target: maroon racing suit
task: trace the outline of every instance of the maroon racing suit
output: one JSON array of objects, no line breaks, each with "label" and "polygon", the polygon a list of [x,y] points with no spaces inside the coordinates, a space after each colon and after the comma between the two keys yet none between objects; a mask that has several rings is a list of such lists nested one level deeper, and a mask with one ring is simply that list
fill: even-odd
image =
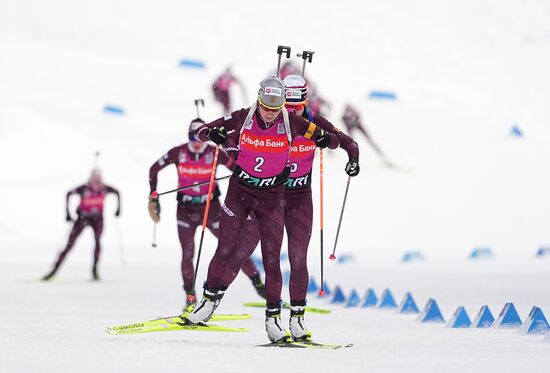
[{"label": "maroon racing suit", "polygon": [[[247,238],[250,233],[243,232],[242,227],[250,214],[254,213],[259,229],[263,263],[265,271],[266,298],[268,307],[277,306],[281,299],[282,279],[280,265],[280,256],[284,227],[284,184],[290,172],[290,167],[285,167],[280,174],[263,178],[253,176],[238,166],[231,177],[223,208],[224,212],[220,220],[220,233],[217,250],[210,263],[205,288],[211,291],[227,290],[226,279],[230,278],[230,263],[242,263],[242,258],[248,258],[252,252],[239,243],[240,239]],[[243,154],[243,147],[250,138],[246,136],[246,129],[253,126],[246,121],[250,109],[242,109],[201,127],[197,130],[197,137],[202,141],[207,141],[209,129],[215,127],[224,127],[228,132],[232,132],[228,144],[239,144],[237,158]],[[294,114],[289,114],[290,137],[306,136],[314,140],[323,132],[312,123]],[[269,127],[256,111],[252,117],[254,125],[259,127],[260,136],[254,142],[261,143],[261,131],[268,133],[277,125],[281,135],[285,133],[285,127],[275,120]],[[330,147],[338,147],[338,138],[330,134]],[[272,159],[268,157],[257,165],[269,166]],[[287,143],[287,162],[291,144]],[[265,137],[266,144],[271,140]]]},{"label": "maroon racing suit", "polygon": [[[207,184],[199,187],[178,192],[176,198],[178,202],[177,213],[177,228],[182,251],[181,270],[184,290],[189,294],[194,294],[193,284],[194,276],[194,269],[193,262],[195,247],[194,238],[197,227],[202,224],[205,210],[208,188]],[[176,165],[179,178],[179,188],[193,183],[188,180],[201,181],[201,174],[204,180],[209,181],[215,149],[213,145],[208,145],[201,154],[191,150],[187,143],[173,148],[150,167],[149,180],[151,192],[156,191],[157,185],[157,175],[160,170],[171,164]],[[219,234],[219,223],[221,212],[221,206],[218,198],[220,194],[217,182],[214,188],[207,222],[207,226],[211,233],[218,238]],[[258,274],[258,269],[249,257],[247,261],[243,261],[242,270],[251,279]],[[218,162],[233,170],[235,162],[229,158],[225,152],[220,151]],[[255,222],[250,222],[245,228],[251,231],[247,234],[253,237],[258,234]],[[245,249],[254,251],[257,243],[244,241],[240,244],[247,245]],[[253,243],[254,247],[250,248]]]},{"label": "maroon racing suit", "polygon": [[380,157],[385,158],[384,154],[381,149],[372,138],[364,126],[361,122],[359,112],[349,104],[347,104],[342,119],[346,127],[347,131],[351,136],[352,132],[358,131],[363,134],[368,142]]},{"label": "maroon racing suit", "polygon": [[228,70],[218,77],[212,86],[213,93],[216,100],[221,103],[224,109],[224,113],[229,113],[230,111],[231,103],[229,91],[232,84],[234,83],[238,83],[238,81],[232,73]]},{"label": "maroon racing suit", "polygon": [[65,248],[59,255],[55,264],[51,272],[47,275],[45,279],[49,279],[56,273],[75,243],[80,234],[86,226],[90,226],[94,232],[95,244],[93,266],[92,270],[95,279],[97,279],[97,268],[100,257],[101,251],[100,239],[103,231],[103,215],[104,199],[107,194],[112,193],[116,195],[118,206],[115,214],[117,217],[120,213],[120,197],[119,193],[115,188],[105,185],[100,189],[92,189],[89,184],[84,184],[68,192],[66,198],[67,221],[71,218],[68,209],[69,198],[73,195],[80,195],[80,203],[77,209],[78,218],[74,223]]},{"label": "maroon racing suit", "polygon": [[[291,304],[296,305],[305,305],[309,280],[307,264],[307,258],[308,248],[311,236],[313,220],[313,207],[311,185],[312,179],[311,170],[314,158],[314,142],[300,137],[293,141],[293,151],[291,155],[291,165],[293,165],[289,179],[285,182],[284,205],[284,220],[288,241],[288,252],[291,269],[289,289]],[[359,159],[359,148],[353,139],[339,130],[323,117],[312,113],[307,107],[302,116],[309,119],[322,129],[338,136],[340,147],[346,151],[350,159]],[[238,272],[242,257],[231,259],[225,279],[226,287],[232,282]],[[313,146],[308,146],[308,140]],[[256,240],[261,239],[257,235]],[[302,172],[301,168],[306,168]]]}]

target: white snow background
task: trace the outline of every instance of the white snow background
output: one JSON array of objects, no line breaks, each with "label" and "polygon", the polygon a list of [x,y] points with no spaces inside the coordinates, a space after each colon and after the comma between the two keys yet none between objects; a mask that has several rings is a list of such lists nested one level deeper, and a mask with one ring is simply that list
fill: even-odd
[{"label": "white snow background", "polygon": [[[0,219],[0,372],[58,371],[105,372],[196,371],[247,372],[258,371],[445,372],[547,372],[550,368],[550,345],[539,336],[524,336],[513,330],[478,329],[459,330],[423,324],[393,311],[347,309],[311,295],[309,305],[333,309],[331,316],[308,314],[307,323],[318,341],[355,344],[353,348],[337,351],[261,349],[254,346],[266,342],[262,309],[246,309],[240,304],[257,298],[247,279],[240,275],[220,306],[220,312],[250,312],[254,318],[227,324],[248,327],[251,332],[239,334],[176,332],[115,337],[104,334],[104,326],[178,313],[184,301],[179,270],[180,251],[176,231],[174,198],[163,197],[157,249],[151,247],[153,227],[146,210],[149,166],[168,149],[186,140],[188,123],[195,115],[194,98],[204,98],[207,104],[201,115],[211,121],[222,113],[209,90],[214,79],[229,63],[247,87],[248,99],[233,91],[238,107],[251,104],[259,81],[276,67],[276,46],[292,45],[294,54],[305,49],[317,52],[306,72],[333,106],[328,117],[337,127],[346,101],[359,108],[370,132],[390,158],[403,167],[398,170],[385,169],[361,136],[361,174],[352,180],[337,254],[354,255],[350,264],[325,263],[327,284],[341,286],[345,291],[390,288],[398,300],[410,290],[420,306],[434,296],[448,320],[458,305],[465,305],[472,319],[481,305],[488,304],[496,317],[505,302],[514,301],[523,320],[534,304],[550,315],[550,258],[534,258],[538,247],[550,244],[550,104],[550,5],[543,1],[497,0],[345,1],[338,2],[168,1],[0,0],[0,193],[3,197]],[[63,221],[65,191],[85,181],[94,163],[94,151],[102,152],[99,164],[108,183],[122,190],[122,218],[114,220],[114,200],[107,201],[100,284],[90,282],[92,234],[84,232],[53,283],[39,283],[65,242],[69,226]],[[341,150],[326,157],[325,192],[325,250],[331,251],[347,177],[343,170],[347,157]],[[319,279],[318,215],[310,250],[310,273]],[[199,278],[202,282],[216,243],[209,233],[205,240]],[[476,246],[490,246],[496,257],[479,262],[466,259]],[[397,102],[367,100],[368,92],[378,89],[397,92]],[[177,182],[174,168],[160,173],[159,191],[173,188]],[[407,250],[422,250],[426,261],[405,264],[400,259]],[[190,69],[177,66],[183,57],[205,61],[207,69]],[[124,117],[102,113],[107,103],[125,108]],[[509,135],[513,124],[523,129],[523,139]]]}]

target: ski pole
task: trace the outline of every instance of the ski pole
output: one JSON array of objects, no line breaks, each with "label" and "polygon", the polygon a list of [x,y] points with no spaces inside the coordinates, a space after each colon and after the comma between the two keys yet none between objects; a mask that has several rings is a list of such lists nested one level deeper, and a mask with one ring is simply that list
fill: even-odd
[{"label": "ski pole", "polygon": [[121,264],[125,265],[126,263],[125,259],[124,250],[119,220],[116,220],[115,227],[119,252],[119,256],[121,263]]},{"label": "ski pole", "polygon": [[306,64],[307,62],[311,63],[313,55],[316,52],[310,51],[306,51],[304,50],[300,55],[298,52],[297,57],[301,57],[303,60],[302,73],[302,77],[304,77],[305,73]]},{"label": "ski pole", "polygon": [[196,108],[196,109],[197,118],[200,118],[199,105],[200,103],[204,108],[204,100],[202,99],[195,99],[194,101]]},{"label": "ski pole", "polygon": [[277,49],[278,58],[277,71],[276,76],[279,77],[280,70],[281,60],[283,53],[286,55],[286,58],[290,58],[291,47],[279,45]]},{"label": "ski pole", "polygon": [[156,233],[157,223],[154,223],[153,238],[153,242],[151,246],[154,248],[158,247],[157,246],[156,241]]},{"label": "ski pole", "polygon": [[324,226],[324,209],[323,186],[323,174],[324,170],[323,163],[323,149],[320,149],[320,253],[321,275],[321,288],[319,291],[319,295],[321,296],[325,295],[324,286],[324,240],[323,236]]},{"label": "ski pole", "polygon": [[[158,193],[158,197],[159,196],[175,192],[189,189],[200,186],[206,185],[210,183],[210,181],[206,182],[203,182],[194,184],[179,188],[160,193]],[[227,175],[219,178],[215,178],[214,181],[218,181],[230,178],[233,175]]]},{"label": "ski pole", "polygon": [[209,210],[215,179],[216,170],[218,159],[220,146],[218,145],[215,152],[211,173],[207,198],[203,220],[200,240],[199,244],[199,248],[197,256],[197,261],[196,263],[192,289],[195,289],[195,287],[202,249],[203,241],[206,227],[208,219]]},{"label": "ski pole", "polygon": [[339,234],[341,226],[343,216],[346,202],[350,183],[351,179],[351,175],[350,177],[349,175],[347,183],[342,207],[338,225],[333,251],[329,258],[332,260],[336,259],[335,253],[339,236]]}]

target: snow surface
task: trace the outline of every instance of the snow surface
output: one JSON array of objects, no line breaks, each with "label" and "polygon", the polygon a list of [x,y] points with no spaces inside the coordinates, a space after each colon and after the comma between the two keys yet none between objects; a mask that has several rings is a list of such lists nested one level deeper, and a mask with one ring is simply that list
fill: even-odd
[{"label": "snow surface", "polygon": [[[151,249],[152,226],[146,211],[148,166],[171,147],[185,141],[188,123],[195,115],[193,99],[205,98],[204,119],[215,119],[222,111],[213,101],[209,85],[229,63],[248,88],[248,102],[234,91],[237,103],[244,106],[254,97],[257,84],[275,65],[277,44],[315,51],[314,62],[306,70],[333,107],[328,118],[338,125],[344,104],[349,101],[359,108],[375,140],[401,168],[396,172],[383,167],[363,138],[358,138],[362,152],[360,176],[352,181],[338,252],[352,254],[356,261],[346,265],[325,264],[327,282],[347,290],[391,288],[398,299],[410,290],[421,307],[430,297],[436,298],[447,320],[458,305],[465,305],[472,319],[481,306],[488,303],[495,317],[506,301],[513,301],[523,319],[534,304],[550,315],[550,258],[534,259],[537,247],[550,244],[550,178],[547,171],[550,158],[550,5],[541,1],[445,1],[277,2],[278,13],[253,1],[213,1],[191,4],[174,1],[0,1],[0,141],[2,212],[0,216],[0,315],[0,372],[55,371],[172,371],[195,368],[245,372],[299,369],[365,371],[484,372],[490,370],[547,372],[550,368],[550,344],[507,330],[452,330],[439,325],[425,325],[390,311],[335,309],[331,316],[308,315],[308,325],[320,341],[355,344],[351,349],[335,351],[260,350],[253,345],[266,342],[261,309],[253,310],[254,319],[232,323],[252,330],[244,334],[172,333],[153,335],[113,337],[103,334],[104,326],[178,313],[183,299],[179,274],[180,251],[175,228],[175,206],[171,196],[162,199],[163,221],[158,227],[158,248]],[[100,283],[88,283],[92,234],[85,231],[54,283],[36,282],[48,269],[67,237],[63,206],[65,191],[87,179],[95,150],[102,153],[100,161],[107,182],[122,190],[122,218],[113,219],[114,201],[108,201]],[[344,152],[338,151],[326,157],[326,249],[331,250],[346,181]],[[256,299],[247,279],[239,278],[220,307],[223,312],[244,312],[241,302]],[[466,257],[476,246],[491,246],[496,258],[472,263]],[[399,96],[396,102],[367,101],[368,92],[377,89],[392,90]],[[422,250],[427,261],[403,265],[399,260],[407,250]],[[174,188],[176,178],[174,169],[160,173],[159,191]],[[318,234],[314,234],[310,252],[311,273],[318,277]],[[181,58],[203,59],[208,67],[203,70],[178,68]],[[199,278],[204,275],[216,241],[208,234]],[[101,111],[107,103],[125,108],[126,116],[106,115]],[[521,139],[508,135],[515,123],[526,133]],[[327,306],[326,301],[311,298],[311,306]]]}]

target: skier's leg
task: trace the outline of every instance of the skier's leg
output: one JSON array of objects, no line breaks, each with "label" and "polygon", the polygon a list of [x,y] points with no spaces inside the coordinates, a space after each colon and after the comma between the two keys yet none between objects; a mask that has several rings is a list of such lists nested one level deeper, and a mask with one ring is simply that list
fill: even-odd
[{"label": "skier's leg", "polygon": [[102,235],[103,229],[103,218],[99,218],[95,219],[90,219],[90,224],[94,232],[95,245],[93,266],[92,273],[94,280],[98,280],[99,278],[97,271],[97,267],[100,257],[101,251],[100,240]]},{"label": "skier's leg", "polygon": [[285,195],[285,226],[287,231],[289,260],[291,267],[290,283],[291,315],[289,322],[289,328],[293,338],[296,340],[301,340],[311,338],[311,332],[306,328],[304,318],[308,283],[307,252],[311,236],[313,216],[313,207],[311,193],[311,188],[302,190],[289,192],[287,191]]},{"label": "skier's leg", "polygon": [[43,280],[48,280],[53,277],[61,265],[64,261],[67,255],[75,244],[76,240],[81,233],[83,229],[86,225],[85,218],[79,217],[74,223],[71,231],[65,248],[59,255],[53,268],[47,275],[43,277]]},{"label": "skier's leg", "polygon": [[308,275],[307,260],[308,247],[311,237],[313,217],[313,206],[311,193],[311,189],[307,188],[298,192],[286,192],[285,197],[285,223],[288,239],[288,251],[291,270],[289,288],[291,301],[305,301],[309,279]]},{"label": "skier's leg", "polygon": [[202,218],[202,214],[194,208],[182,204],[178,204],[177,211],[177,223],[178,235],[182,251],[181,267],[181,271],[183,282],[183,287],[187,294],[188,295],[194,295],[195,293],[193,288],[194,272],[193,257],[194,259],[194,238],[196,229]]}]

